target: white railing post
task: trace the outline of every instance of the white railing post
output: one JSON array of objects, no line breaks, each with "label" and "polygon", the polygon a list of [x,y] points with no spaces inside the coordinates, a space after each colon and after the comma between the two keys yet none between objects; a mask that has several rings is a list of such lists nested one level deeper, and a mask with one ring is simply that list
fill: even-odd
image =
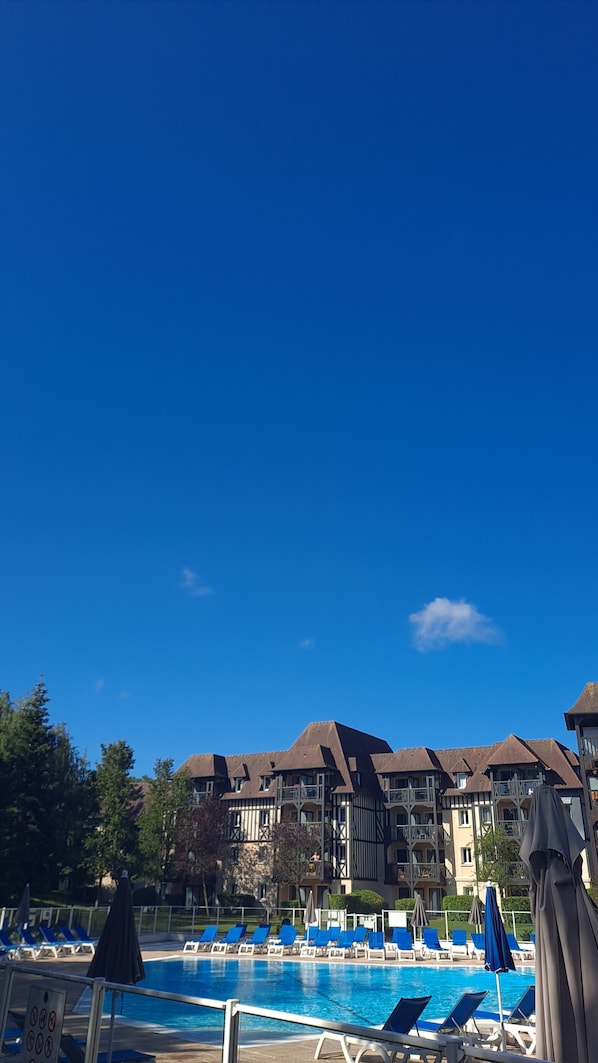
[{"label": "white railing post", "polygon": [[6,1025],[15,970],[9,963],[4,972],[4,978],[2,984],[2,990],[0,996],[0,1046],[3,1044]]},{"label": "white railing post", "polygon": [[105,994],[105,978],[98,978],[93,980],[93,985],[86,1042],[84,1063],[94,1063],[97,1061],[100,1041],[103,1006]]},{"label": "white railing post", "polygon": [[230,999],[226,1001],[224,1016],[224,1026],[222,1059],[222,1063],[237,1063],[239,1035],[239,1026],[240,1016],[237,1009],[239,1001],[235,999]]}]

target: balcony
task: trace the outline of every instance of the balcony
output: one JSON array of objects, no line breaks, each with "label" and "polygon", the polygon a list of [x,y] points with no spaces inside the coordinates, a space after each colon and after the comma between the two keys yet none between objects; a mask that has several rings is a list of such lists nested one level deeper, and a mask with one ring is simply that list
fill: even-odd
[{"label": "balcony", "polygon": [[537,787],[543,785],[543,777],[525,780],[518,779],[506,780],[501,780],[493,782],[492,790],[494,801],[500,801],[501,799],[510,798],[516,800],[522,800],[527,797],[531,797]]},{"label": "balcony", "polygon": [[315,881],[327,881],[331,879],[332,875],[332,866],[330,862],[319,859],[308,862],[303,881],[308,881],[313,883]]},{"label": "balcony", "polygon": [[508,836],[521,841],[527,825],[526,821],[516,821],[499,819],[497,822],[497,826],[503,829]]},{"label": "balcony", "polygon": [[438,829],[436,825],[429,825],[398,825],[390,827],[390,840],[393,842],[404,842],[410,845],[420,842],[426,842],[434,844],[438,835]]},{"label": "balcony", "polygon": [[386,794],[386,804],[400,804],[410,806],[418,804],[431,805],[435,806],[436,802],[436,789],[423,786],[425,787],[410,787],[388,790]]},{"label": "balcony", "polygon": [[280,786],[277,793],[277,799],[280,804],[289,803],[300,805],[308,803],[322,804],[324,800],[326,788],[323,784],[298,784],[291,786]]},{"label": "balcony", "polygon": [[438,863],[402,863],[387,865],[386,870],[387,883],[405,885],[411,888],[423,882],[428,881],[438,884],[445,882],[445,871],[444,866]]}]

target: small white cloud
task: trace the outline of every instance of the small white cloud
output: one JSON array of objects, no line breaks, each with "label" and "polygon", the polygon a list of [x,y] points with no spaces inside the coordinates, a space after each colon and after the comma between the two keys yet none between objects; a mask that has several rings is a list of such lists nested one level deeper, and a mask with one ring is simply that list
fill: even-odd
[{"label": "small white cloud", "polygon": [[298,647],[303,650],[312,650],[315,646],[315,639],[311,638],[305,638],[298,643]]},{"label": "small white cloud", "polygon": [[104,678],[97,678],[94,685],[94,690],[96,694],[99,694],[102,690],[104,688],[105,682]]},{"label": "small white cloud", "polygon": [[127,690],[123,690],[119,692],[119,698],[123,700],[124,700],[128,699],[130,695],[128,691]]},{"label": "small white cloud", "polygon": [[197,574],[190,569],[185,567],[182,571],[182,578],[180,587],[194,597],[201,597],[210,595],[214,593],[213,588],[202,584],[199,582]]},{"label": "small white cloud", "polygon": [[463,600],[453,601],[446,598],[435,598],[421,610],[409,616],[409,621],[414,626],[413,642],[416,649],[421,652],[436,649],[441,649],[452,643],[467,643],[476,642],[489,644],[500,642],[502,635],[491,619],[481,614],[474,605]]}]

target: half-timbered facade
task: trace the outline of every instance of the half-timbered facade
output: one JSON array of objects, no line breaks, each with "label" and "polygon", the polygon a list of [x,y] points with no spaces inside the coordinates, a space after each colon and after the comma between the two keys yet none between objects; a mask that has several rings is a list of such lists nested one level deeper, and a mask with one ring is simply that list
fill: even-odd
[{"label": "half-timbered facade", "polygon": [[[288,750],[232,756],[205,754],[190,757],[184,766],[191,775],[196,802],[215,795],[228,806],[228,827],[220,887],[228,892],[249,893],[269,905],[293,899],[303,900],[311,888],[318,907],[325,903],[327,893],[348,893],[358,889],[375,889],[390,906],[398,898],[421,894],[430,909],[440,908],[443,895],[475,892],[480,873],[477,841],[487,827],[502,827],[511,838],[521,841],[534,788],[544,782],[556,787],[584,835],[583,793],[576,754],[553,739],[526,741],[513,735],[490,746],[436,750],[426,747],[393,751],[385,740],[335,722],[310,723]],[[277,824],[300,824],[308,835],[310,852],[305,859],[299,884],[277,886],[273,879],[273,832]],[[522,869],[516,867],[512,882],[514,890],[525,885]]]}]

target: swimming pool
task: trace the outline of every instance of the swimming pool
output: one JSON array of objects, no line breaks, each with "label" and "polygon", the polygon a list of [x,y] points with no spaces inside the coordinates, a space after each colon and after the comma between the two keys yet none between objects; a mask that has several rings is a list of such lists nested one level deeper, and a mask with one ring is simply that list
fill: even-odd
[{"label": "swimming pool", "polygon": [[[219,1000],[234,998],[245,1004],[360,1025],[374,1025],[384,1022],[399,997],[433,994],[425,1016],[444,1018],[464,991],[489,990],[483,1006],[487,1009],[497,1009],[495,975],[477,966],[424,966],[357,965],[346,963],[296,962],[273,959],[246,960],[215,958],[178,957],[145,962],[146,977],[138,987]],[[192,1032],[222,1031],[222,1015],[220,1011],[135,995],[126,995],[122,1018],[163,1026],[192,1036]],[[514,1005],[527,985],[535,981],[534,967],[521,968],[500,977],[504,1008]],[[243,1015],[242,1026],[249,1029],[273,1028],[274,1024],[260,1017]],[[302,1028],[294,1027],[295,1034]]]}]

